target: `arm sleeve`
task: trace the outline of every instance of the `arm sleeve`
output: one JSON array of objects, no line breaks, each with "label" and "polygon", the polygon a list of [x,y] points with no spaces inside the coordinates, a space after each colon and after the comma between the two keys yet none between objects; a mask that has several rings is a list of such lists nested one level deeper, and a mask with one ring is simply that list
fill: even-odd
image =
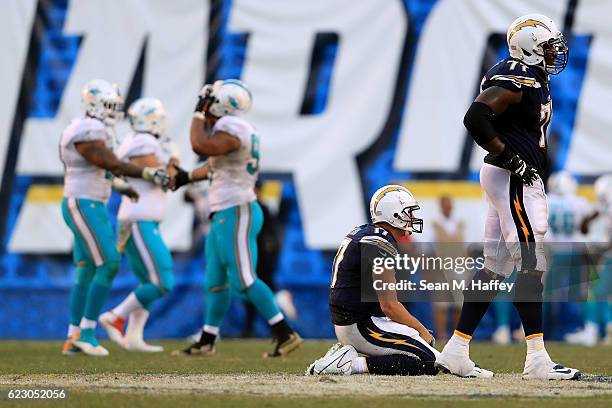
[{"label": "arm sleeve", "polygon": [[464,119],[464,125],[470,133],[475,142],[481,147],[496,137],[497,133],[493,125],[493,120],[495,115],[492,109],[486,104],[479,102],[473,102],[472,104],[466,113]]}]

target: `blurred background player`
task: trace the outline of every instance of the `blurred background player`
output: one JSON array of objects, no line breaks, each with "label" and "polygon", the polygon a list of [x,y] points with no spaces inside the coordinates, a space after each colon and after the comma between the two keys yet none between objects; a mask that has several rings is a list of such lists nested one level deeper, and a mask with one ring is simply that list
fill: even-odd
[{"label": "blurred background player", "polygon": [[[269,207],[262,198],[262,185],[258,181],[255,186],[255,191],[257,196],[257,200],[262,210],[263,218],[262,228],[257,238],[258,257],[257,264],[257,275],[275,294],[275,298],[281,310],[291,320],[297,319],[297,311],[293,302],[291,293],[287,289],[277,290],[274,278],[281,246],[281,228],[277,214],[271,211]],[[256,315],[256,310],[254,306],[251,302],[245,301],[245,317],[241,337],[247,338],[254,336],[254,327]]]},{"label": "blurred background player", "polygon": [[[149,315],[149,311],[153,302],[169,293],[174,287],[172,256],[159,231],[159,225],[164,216],[166,207],[166,193],[161,187],[136,178],[129,178],[128,182],[137,192],[140,198],[136,203],[124,196],[118,213],[119,227],[118,251],[126,253],[131,267],[139,282],[139,286],[133,291],[114,309],[101,315],[99,320],[111,339],[123,347],[131,351],[156,352],[164,351],[162,347],[146,344],[143,339],[143,330]],[[174,170],[173,165],[178,165],[178,153],[166,136],[167,122],[165,109],[161,101],[151,98],[141,98],[134,102],[128,110],[128,117],[133,133],[127,136],[117,150],[118,157],[135,165],[150,167],[166,167],[171,174]],[[126,320],[128,321],[127,330],[123,331]]]},{"label": "blurred background player", "polygon": [[[465,226],[463,221],[455,217],[453,213],[453,202],[451,196],[444,195],[439,198],[440,215],[431,222],[431,227],[432,241],[436,256],[443,258],[448,257],[457,258],[466,257],[464,232]],[[460,292],[452,294],[456,302],[452,302],[449,298],[444,301],[432,301],[433,312],[434,332],[438,341],[444,343],[448,340],[450,327],[448,327],[449,311],[452,321],[451,327],[455,327],[458,321],[461,308],[460,299]],[[446,282],[459,281],[463,279],[463,276],[444,269],[440,270],[430,271],[439,274],[438,279],[429,279],[426,273],[425,275],[429,283],[437,281]]]},{"label": "blurred background player", "polygon": [[[419,205],[410,191],[400,185],[387,185],[376,191],[370,202],[371,223],[354,228],[345,238],[339,248],[334,259],[329,295],[329,307],[337,338],[340,342],[332,347],[325,356],[311,364],[306,371],[306,375],[335,374],[354,374],[367,373],[383,375],[436,375],[434,364],[438,351],[433,347],[434,339],[430,331],[399,302],[395,290],[374,290],[374,278],[390,283],[396,281],[395,269],[388,269],[379,274],[374,271],[373,266],[376,258],[395,258],[402,241],[409,235],[422,232],[424,220],[414,217]],[[358,353],[366,356],[361,358]]]},{"label": "blurred background player", "polygon": [[[111,190],[113,176],[126,176],[143,179],[165,187],[170,179],[166,170],[140,166],[119,160],[112,150],[113,142],[112,129],[116,122],[122,118],[123,100],[116,86],[102,80],[92,80],[85,85],[81,94],[84,116],[73,120],[61,135],[60,154],[65,170],[62,210],[64,219],[74,236],[73,258],[76,268],[76,280],[70,297],[70,322],[67,339],[62,353],[69,356],[80,350],[89,355],[102,356],[108,355],[108,351],[97,342],[95,335],[97,320],[118,269],[120,259],[106,206]],[[137,199],[137,194],[125,183],[118,180],[114,184],[121,192]]]},{"label": "blurred background player", "polygon": [[240,116],[250,110],[252,102],[251,91],[240,81],[231,79],[204,86],[200,93],[191,125],[191,144],[195,153],[209,158],[208,163],[188,173],[179,170],[174,189],[190,182],[207,178],[211,181],[208,193],[212,222],[210,232],[206,240],[205,307],[205,323],[199,340],[177,354],[190,355],[211,354],[222,323],[230,305],[232,289],[254,305],[270,326],[275,343],[274,351],[265,355],[272,357],[287,355],[302,343],[300,336],[290,328],[279,308],[269,287],[256,275],[257,259],[257,237],[262,227],[262,210],[257,201],[254,189],[259,170],[259,139],[253,126]]},{"label": "blurred background player", "polygon": [[[547,166],[547,149],[546,132],[552,113],[552,101],[549,88],[549,75],[556,75],[566,67],[569,53],[564,37],[551,19],[541,14],[528,14],[513,21],[506,34],[510,57],[500,61],[486,73],[481,83],[481,91],[465,114],[464,123],[474,140],[489,153],[480,172],[480,182],[486,194],[489,208],[485,226],[485,268],[477,273],[473,279],[496,288],[497,283],[510,275],[516,265],[517,273],[513,303],[519,314],[524,328],[527,347],[523,379],[574,379],[580,376],[579,370],[567,368],[553,362],[545,348],[542,315],[542,276],[547,267],[543,244],[548,222],[546,197],[541,177]],[[477,366],[469,357],[469,346],[474,332],[498,291],[492,290],[466,290],[460,320],[455,332],[438,357],[436,362],[441,369],[462,377],[492,377],[493,373]]]},{"label": "blurred background player", "polygon": [[585,218],[582,224],[582,232],[588,233],[593,222],[597,219],[602,219],[604,228],[602,241],[602,247],[598,252],[602,253],[598,265],[597,273],[595,277],[588,276],[589,289],[587,301],[584,306],[585,322],[583,329],[566,335],[565,339],[568,343],[592,347],[596,345],[600,337],[600,322],[605,330],[605,337],[603,343],[607,345],[612,345],[612,301],[611,297],[612,291],[612,251],[611,247],[612,237],[612,175],[608,174],[598,178],[594,185],[596,200],[596,211]]},{"label": "blurred background player", "polygon": [[558,301],[573,296],[571,289],[568,293],[568,288],[578,287],[587,268],[583,267],[585,252],[584,242],[586,237],[581,231],[581,224],[590,211],[590,206],[585,197],[577,196],[577,180],[567,171],[559,171],[551,174],[547,182],[548,220],[548,229],[546,237],[546,241],[550,243],[549,248],[551,266],[545,274],[545,297],[548,301],[544,304],[544,313],[547,324],[547,334],[554,336],[563,334],[554,332],[556,326],[554,319],[558,316],[562,316],[566,310],[567,305]]}]

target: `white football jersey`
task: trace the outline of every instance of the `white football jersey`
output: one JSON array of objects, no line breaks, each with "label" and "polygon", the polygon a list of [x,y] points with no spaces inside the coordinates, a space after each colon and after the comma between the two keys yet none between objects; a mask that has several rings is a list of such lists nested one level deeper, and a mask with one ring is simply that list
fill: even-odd
[{"label": "white football jersey", "polygon": [[583,220],[591,210],[586,198],[574,195],[570,196],[562,196],[555,194],[548,194],[549,224],[547,240],[551,242],[583,242],[586,236],[580,232],[580,227]]},{"label": "white football jersey", "polygon": [[217,121],[212,129],[213,137],[215,132],[222,131],[238,138],[242,146],[237,150],[226,155],[211,157],[208,161],[211,170],[210,179],[209,198],[211,211],[218,211],[252,201],[256,200],[254,188],[258,176],[259,166],[259,140],[252,125],[243,119],[235,116],[224,116]]},{"label": "white football jersey", "polygon": [[104,141],[107,147],[112,148],[112,135],[101,121],[94,118],[85,117],[74,119],[63,131],[60,143],[60,158],[64,165],[65,170],[64,181],[64,196],[68,198],[82,198],[102,201],[106,202],[111,192],[111,178],[107,171],[88,162],[76,149],[75,144],[81,142],[87,142],[99,140]]},{"label": "white football jersey", "polygon": [[[150,182],[137,178],[127,178],[128,182],[139,193],[139,201],[133,202],[127,197],[123,195],[118,215],[118,219],[122,220],[141,221],[161,221],[164,216],[166,205],[166,194],[160,187]],[[117,156],[122,160],[127,161],[134,157],[143,156],[154,154],[160,162],[164,166],[169,162],[170,156],[168,152],[156,137],[148,133],[132,133],[126,137],[116,151]]]},{"label": "white football jersey", "polygon": [[603,229],[601,238],[604,242],[608,242],[612,241],[612,201],[606,200],[601,200],[596,203],[596,208],[599,213],[599,217],[597,217],[601,219]]}]

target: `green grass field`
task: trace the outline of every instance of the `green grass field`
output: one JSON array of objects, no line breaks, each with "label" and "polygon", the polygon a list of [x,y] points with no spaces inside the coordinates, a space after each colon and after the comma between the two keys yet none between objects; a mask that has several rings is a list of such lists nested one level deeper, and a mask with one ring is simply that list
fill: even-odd
[{"label": "green grass field", "polygon": [[[7,403],[7,390],[29,388],[66,389],[68,397],[63,400],[21,401],[14,406],[137,407],[175,407],[204,405],[208,408],[220,406],[265,407],[333,406],[338,408],[368,406],[375,404],[413,406],[517,406],[537,402],[537,406],[575,406],[582,403],[589,404],[589,408],[600,406],[612,407],[612,383],[597,381],[550,382],[542,381],[524,381],[520,379],[525,350],[523,345],[503,347],[482,343],[472,345],[472,358],[483,366],[499,374],[492,380],[461,379],[448,375],[433,377],[378,377],[365,375],[346,377],[303,377],[307,365],[325,352],[332,343],[325,341],[309,341],[300,349],[286,359],[262,359],[261,355],[272,347],[268,341],[239,341],[227,340],[220,343],[216,356],[191,358],[169,356],[170,351],[183,346],[183,342],[162,342],[167,352],[153,355],[126,352],[107,343],[112,355],[106,358],[65,357],[60,354],[61,342],[40,342],[8,341],[0,342],[0,408]],[[583,348],[551,343],[548,348],[553,358],[566,365],[580,368],[588,379],[594,379],[591,375],[612,376],[612,347]]]}]

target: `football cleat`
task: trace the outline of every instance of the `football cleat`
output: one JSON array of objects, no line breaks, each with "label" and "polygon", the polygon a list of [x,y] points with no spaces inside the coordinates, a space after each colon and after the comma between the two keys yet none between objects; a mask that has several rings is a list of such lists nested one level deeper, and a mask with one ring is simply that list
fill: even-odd
[{"label": "football cleat", "polygon": [[63,346],[62,351],[62,355],[69,356],[71,356],[81,354],[81,350],[73,344],[72,339],[67,339]]},{"label": "football cleat", "polygon": [[528,353],[526,359],[525,366],[522,378],[528,380],[574,380],[580,378],[581,374],[579,370],[562,366],[553,362],[546,351],[535,352],[537,353]]},{"label": "football cleat", "polygon": [[344,346],[340,343],[335,343],[323,357],[313,362],[306,370],[305,375],[351,375],[352,361],[358,357],[358,353],[353,346],[349,345]]},{"label": "football cleat", "polygon": [[126,338],[125,345],[126,350],[130,351],[139,352],[146,352],[150,353],[163,352],[164,348],[161,346],[147,344],[143,339]]},{"label": "football cleat", "polygon": [[142,307],[131,312],[129,316],[129,321],[125,332],[124,339],[125,349],[129,351],[154,353],[152,352],[161,352],[165,349],[162,346],[150,345],[145,342],[143,338],[143,334],[144,328],[149,317],[149,312]]},{"label": "football cleat", "polygon": [[215,354],[215,349],[214,344],[199,342],[199,341],[192,344],[185,349],[181,350],[176,350],[171,353],[174,356],[209,356]]},{"label": "football cleat", "polygon": [[72,340],[73,344],[83,352],[88,355],[93,356],[108,356],[109,352],[102,346],[98,343],[95,337],[95,330],[90,328],[91,329],[82,329],[80,333]]},{"label": "football cleat", "polygon": [[495,375],[493,372],[485,369],[483,369],[473,362],[466,353],[449,351],[445,348],[437,357],[434,366],[444,373],[447,373],[466,378],[491,378]]},{"label": "football cleat", "polygon": [[303,342],[303,340],[297,332],[291,332],[285,339],[274,338],[275,346],[274,351],[264,353],[262,357],[267,358],[284,357],[296,349],[300,347]]},{"label": "football cleat", "polygon": [[506,345],[511,344],[512,340],[512,336],[511,331],[509,327],[504,325],[505,326],[499,326],[494,332],[491,339],[493,343],[501,345]]},{"label": "football cleat", "polygon": [[585,328],[579,331],[572,333],[567,334],[563,337],[567,343],[574,345],[580,345],[588,347],[592,347],[596,346],[599,338],[598,328],[594,325],[590,326],[585,326]]},{"label": "football cleat", "polygon": [[107,312],[100,315],[99,320],[100,323],[107,333],[109,338],[114,342],[124,348],[125,348],[125,342],[124,331],[125,319],[118,316],[111,312]]}]

